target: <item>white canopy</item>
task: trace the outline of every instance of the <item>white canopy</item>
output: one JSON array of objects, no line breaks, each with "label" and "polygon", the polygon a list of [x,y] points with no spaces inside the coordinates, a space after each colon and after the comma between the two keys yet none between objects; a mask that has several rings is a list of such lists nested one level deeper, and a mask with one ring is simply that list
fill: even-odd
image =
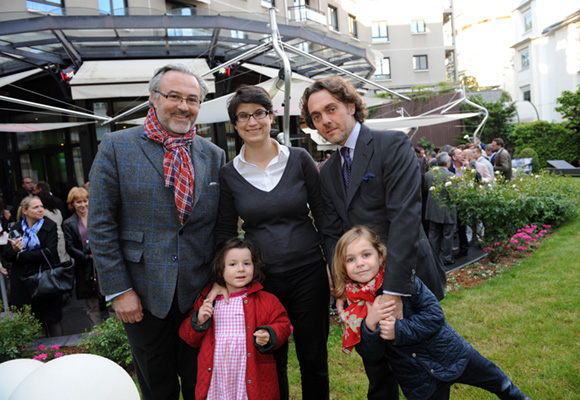
[{"label": "white canopy", "polygon": [[14,123],[0,124],[0,132],[33,132],[54,130],[67,128],[95,123],[94,120],[90,122],[70,122],[48,123]]},{"label": "white canopy", "polygon": [[[72,96],[74,100],[125,97],[149,97],[148,83],[156,70],[170,63],[181,63],[189,66],[197,73],[201,75],[210,70],[205,59],[153,59],[149,60],[117,60],[85,61],[70,81]],[[204,80],[208,83],[210,92],[215,92],[214,76],[204,76]]]}]

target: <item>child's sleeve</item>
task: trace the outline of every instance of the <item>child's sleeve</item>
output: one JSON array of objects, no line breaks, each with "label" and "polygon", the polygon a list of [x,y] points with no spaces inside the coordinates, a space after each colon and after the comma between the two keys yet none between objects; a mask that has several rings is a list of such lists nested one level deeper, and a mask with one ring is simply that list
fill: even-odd
[{"label": "child's sleeve", "polygon": [[267,316],[267,322],[260,326],[256,327],[255,331],[262,329],[267,330],[270,335],[270,342],[264,346],[261,346],[256,343],[256,339],[254,336],[254,344],[260,353],[264,353],[273,351],[281,347],[288,339],[291,332],[291,326],[289,318],[285,309],[278,299],[272,294],[264,292],[259,293],[265,296],[260,296],[263,300],[262,304],[267,305],[263,310],[263,315]]},{"label": "child's sleeve", "polygon": [[416,281],[416,294],[411,297],[412,311],[411,315],[405,317],[401,320],[397,320],[395,326],[395,339],[393,343],[396,346],[404,346],[420,344],[428,340],[441,330],[445,322],[444,313],[438,301],[432,292],[417,278]]},{"label": "child's sleeve", "polygon": [[201,326],[197,324],[197,316],[200,308],[203,304],[204,297],[203,294],[207,295],[208,290],[204,290],[195,303],[194,308],[190,311],[188,315],[182,322],[179,331],[179,336],[192,347],[197,348],[201,346],[201,342],[206,333],[211,325],[213,318],[209,318],[206,323]]},{"label": "child's sleeve", "polygon": [[364,321],[361,325],[361,341],[354,346],[357,352],[362,358],[373,361],[374,360],[378,360],[384,357],[385,349],[385,342],[380,336],[380,329],[376,329],[374,332],[369,330]]}]

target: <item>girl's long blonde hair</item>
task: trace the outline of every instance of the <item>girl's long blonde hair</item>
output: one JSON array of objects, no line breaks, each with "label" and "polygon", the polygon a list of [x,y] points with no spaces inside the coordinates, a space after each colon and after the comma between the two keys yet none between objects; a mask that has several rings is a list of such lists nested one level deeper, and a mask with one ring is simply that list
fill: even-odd
[{"label": "girl's long blonde hair", "polygon": [[377,251],[381,260],[386,260],[387,253],[387,249],[385,245],[382,241],[379,235],[369,228],[362,225],[358,225],[345,232],[336,245],[332,265],[332,271],[334,279],[334,297],[338,299],[344,297],[346,283],[351,281],[346,270],[346,256],[348,246],[361,237],[367,239]]}]

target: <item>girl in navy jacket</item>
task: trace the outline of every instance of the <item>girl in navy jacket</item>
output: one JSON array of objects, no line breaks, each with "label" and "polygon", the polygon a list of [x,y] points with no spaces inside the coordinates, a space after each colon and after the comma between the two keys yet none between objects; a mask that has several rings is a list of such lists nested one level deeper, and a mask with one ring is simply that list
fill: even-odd
[{"label": "girl in navy jacket", "polygon": [[403,309],[403,319],[393,318],[394,302],[382,302],[377,293],[382,287],[387,249],[377,234],[363,226],[356,226],[345,233],[337,244],[334,256],[333,271],[335,282],[335,297],[346,296],[350,305],[344,310],[345,329],[343,339],[343,351],[349,353],[354,346],[363,359],[376,360],[386,357],[405,396],[410,400],[419,399],[424,400],[449,399],[451,384],[462,383],[482,388],[496,394],[499,398],[517,400],[527,399],[500,368],[480,354],[445,321],[443,311],[434,295],[419,279],[415,277],[416,294],[402,297]]}]

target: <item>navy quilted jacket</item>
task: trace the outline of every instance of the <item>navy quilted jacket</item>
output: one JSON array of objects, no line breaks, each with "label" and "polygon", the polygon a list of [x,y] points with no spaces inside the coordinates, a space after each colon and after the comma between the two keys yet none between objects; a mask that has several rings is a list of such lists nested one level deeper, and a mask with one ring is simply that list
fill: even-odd
[{"label": "navy quilted jacket", "polygon": [[416,294],[408,297],[403,297],[403,320],[396,320],[395,331],[395,341],[385,341],[380,338],[380,332],[378,328],[372,333],[363,322],[362,327],[362,339],[356,348],[361,357],[371,360],[387,357],[393,370],[394,375],[408,400],[428,398],[433,393],[436,384],[440,381],[450,382],[458,378],[463,372],[473,349],[471,345],[456,332],[445,320],[443,311],[434,295],[423,283],[420,279],[416,278]]}]

